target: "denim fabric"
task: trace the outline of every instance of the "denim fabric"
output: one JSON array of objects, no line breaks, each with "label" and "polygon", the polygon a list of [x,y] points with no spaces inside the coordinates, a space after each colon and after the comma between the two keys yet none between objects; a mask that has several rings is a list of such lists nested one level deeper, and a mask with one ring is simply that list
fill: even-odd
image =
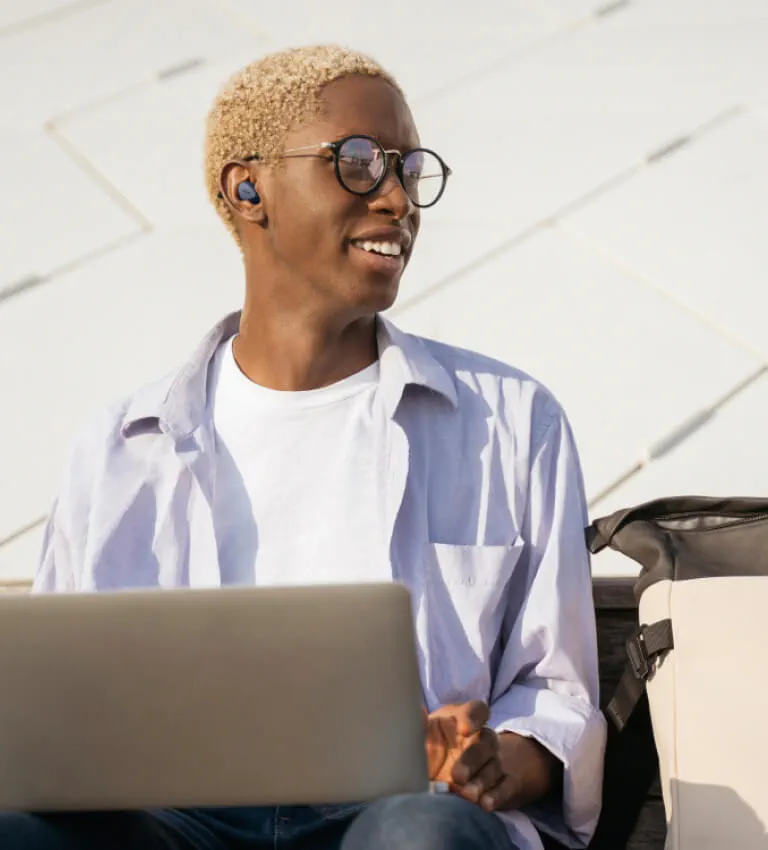
[{"label": "denim fabric", "polygon": [[4,850],[194,850],[515,850],[501,820],[454,796],[421,794],[393,797],[368,805],[231,809],[168,810],[132,813],[38,814],[0,814],[0,847]]}]

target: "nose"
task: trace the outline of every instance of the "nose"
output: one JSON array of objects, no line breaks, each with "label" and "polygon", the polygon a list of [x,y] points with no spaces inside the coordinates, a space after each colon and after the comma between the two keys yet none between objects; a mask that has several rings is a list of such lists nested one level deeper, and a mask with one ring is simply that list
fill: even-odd
[{"label": "nose", "polygon": [[393,154],[387,157],[387,172],[383,182],[371,199],[369,205],[372,210],[390,215],[400,222],[414,213],[416,208],[406,192],[397,172],[395,164],[396,158]]}]

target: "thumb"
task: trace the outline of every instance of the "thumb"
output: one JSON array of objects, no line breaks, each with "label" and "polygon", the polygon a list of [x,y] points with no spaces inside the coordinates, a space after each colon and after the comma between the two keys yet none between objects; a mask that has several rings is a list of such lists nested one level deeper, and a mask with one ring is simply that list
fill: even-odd
[{"label": "thumb", "polygon": [[455,715],[457,727],[457,731],[460,735],[469,736],[479,731],[488,722],[490,715],[489,707],[486,703],[478,700],[474,700],[462,704],[456,707]]}]

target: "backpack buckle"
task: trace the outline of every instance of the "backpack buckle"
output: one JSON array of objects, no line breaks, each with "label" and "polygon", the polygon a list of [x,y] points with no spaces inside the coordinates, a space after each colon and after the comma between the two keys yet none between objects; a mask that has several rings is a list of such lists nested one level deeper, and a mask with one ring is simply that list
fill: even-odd
[{"label": "backpack buckle", "polygon": [[640,626],[636,631],[626,642],[626,648],[629,664],[636,679],[640,681],[646,681],[650,674],[652,668],[645,641],[645,626]]}]

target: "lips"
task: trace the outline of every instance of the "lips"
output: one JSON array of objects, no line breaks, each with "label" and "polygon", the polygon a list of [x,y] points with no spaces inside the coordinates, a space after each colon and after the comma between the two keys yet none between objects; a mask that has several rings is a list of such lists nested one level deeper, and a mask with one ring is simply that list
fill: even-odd
[{"label": "lips", "polygon": [[360,265],[368,271],[388,277],[399,277],[405,267],[405,257],[403,253],[389,255],[372,250],[368,250],[355,242],[351,242],[351,255]]},{"label": "lips", "polygon": [[349,240],[350,255],[361,268],[370,273],[392,279],[399,278],[404,269],[412,239],[411,232],[402,227],[389,226],[362,230]]},{"label": "lips", "polygon": [[372,240],[368,239],[364,240],[357,239],[352,241],[352,245],[357,248],[380,255],[394,257],[402,256],[403,248],[401,242],[392,241]]},{"label": "lips", "polygon": [[412,235],[410,231],[402,227],[391,227],[384,227],[370,228],[366,230],[362,230],[351,237],[350,241],[357,246],[366,243],[377,245],[394,245],[399,246],[401,254],[407,254],[412,242]]}]

